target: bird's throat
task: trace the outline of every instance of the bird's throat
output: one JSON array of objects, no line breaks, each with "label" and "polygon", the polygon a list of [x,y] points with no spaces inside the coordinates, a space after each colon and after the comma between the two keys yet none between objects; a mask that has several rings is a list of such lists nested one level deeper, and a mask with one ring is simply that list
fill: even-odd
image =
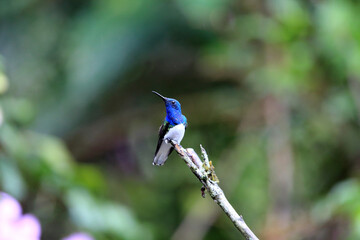
[{"label": "bird's throat", "polygon": [[167,110],[166,121],[170,123],[169,124],[173,126],[183,123],[182,121],[183,119],[181,112],[168,112]]}]

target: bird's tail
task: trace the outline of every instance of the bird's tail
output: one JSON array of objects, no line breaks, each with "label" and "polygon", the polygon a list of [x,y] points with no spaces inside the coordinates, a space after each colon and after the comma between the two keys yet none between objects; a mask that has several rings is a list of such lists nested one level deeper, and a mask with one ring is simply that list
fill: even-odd
[{"label": "bird's tail", "polygon": [[156,154],[154,158],[153,165],[155,165],[160,166],[164,164],[168,157],[171,152],[172,148],[173,147],[169,144],[166,144],[163,142],[160,148]]}]

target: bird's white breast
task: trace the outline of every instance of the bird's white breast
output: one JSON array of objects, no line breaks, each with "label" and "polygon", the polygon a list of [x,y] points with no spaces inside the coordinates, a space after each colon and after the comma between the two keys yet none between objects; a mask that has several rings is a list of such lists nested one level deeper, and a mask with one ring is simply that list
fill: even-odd
[{"label": "bird's white breast", "polygon": [[178,124],[170,129],[166,135],[165,133],[164,139],[168,139],[167,138],[174,140],[179,144],[183,138],[185,133],[185,126],[182,124]]}]

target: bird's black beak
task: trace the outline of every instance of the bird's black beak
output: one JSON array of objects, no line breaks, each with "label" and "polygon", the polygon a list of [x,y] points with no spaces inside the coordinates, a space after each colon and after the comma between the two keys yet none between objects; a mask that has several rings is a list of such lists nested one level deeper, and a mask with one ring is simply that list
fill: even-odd
[{"label": "bird's black beak", "polygon": [[161,98],[165,101],[168,99],[155,91],[153,91],[151,92],[155,94]]}]

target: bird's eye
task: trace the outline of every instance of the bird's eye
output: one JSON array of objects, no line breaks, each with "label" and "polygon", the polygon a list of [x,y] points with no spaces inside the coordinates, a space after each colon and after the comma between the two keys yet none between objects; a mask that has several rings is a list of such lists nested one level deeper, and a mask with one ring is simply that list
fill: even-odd
[{"label": "bird's eye", "polygon": [[175,101],[170,102],[174,105],[175,105]]}]

